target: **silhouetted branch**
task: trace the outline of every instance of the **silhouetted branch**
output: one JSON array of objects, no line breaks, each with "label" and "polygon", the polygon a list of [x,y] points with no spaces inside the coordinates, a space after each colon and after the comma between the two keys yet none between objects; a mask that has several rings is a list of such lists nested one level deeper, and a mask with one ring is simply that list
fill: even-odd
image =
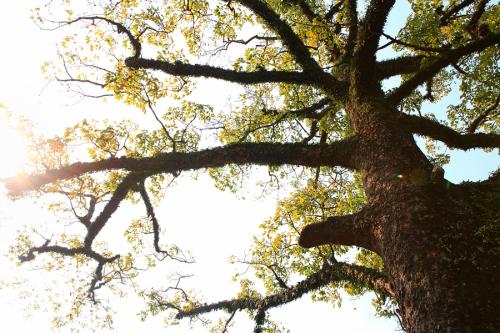
[{"label": "silhouetted branch", "polygon": [[312,85],[317,83],[315,77],[305,72],[279,71],[270,70],[272,71],[261,70],[252,72],[236,71],[213,66],[183,63],[179,61],[173,62],[152,59],[138,58],[125,58],[125,64],[131,68],[140,69],[149,69],[158,70],[174,76],[205,77],[219,79],[230,82],[245,84],[254,84],[274,82],[284,82],[296,84],[301,84]]},{"label": "silhouetted branch", "polygon": [[230,324],[234,317],[237,311],[233,311],[230,315],[228,319],[226,321],[224,325],[223,329],[221,333],[227,333],[228,331],[227,329],[229,328]]},{"label": "silhouetted branch", "polygon": [[329,21],[330,20],[332,19],[334,15],[338,13],[341,9],[342,6],[344,2],[344,0],[341,0],[334,4],[333,4],[325,15],[324,19]]},{"label": "silhouetted branch", "polygon": [[494,101],[492,105],[488,107],[485,111],[472,121],[466,130],[467,133],[472,134],[476,131],[479,126],[486,121],[487,117],[499,106],[500,102],[500,94],[498,94],[495,101]]},{"label": "silhouetted branch", "polygon": [[480,0],[476,2],[475,9],[468,23],[466,28],[474,37],[478,37],[477,33],[478,31],[478,23],[483,14],[484,14],[486,6],[489,1],[490,0]]},{"label": "silhouetted branch", "polygon": [[263,308],[257,310],[257,313],[254,318],[255,324],[253,333],[262,333],[263,326],[265,322],[266,314],[265,308],[264,310]]},{"label": "silhouetted branch", "polygon": [[313,19],[318,19],[320,18],[318,14],[314,12],[307,2],[303,0],[288,0],[288,2],[293,4],[298,5],[301,10],[301,11],[307,18],[311,23],[315,20]]},{"label": "silhouetted branch", "polygon": [[77,255],[83,255],[97,261],[98,264],[90,283],[88,291],[90,299],[95,302],[95,296],[94,292],[110,281],[106,281],[102,282],[103,277],[102,273],[105,265],[113,262],[121,256],[117,255],[110,257],[106,257],[96,252],[89,247],[82,247],[72,248],[56,245],[49,245],[50,240],[47,240],[42,246],[30,248],[26,255],[20,255],[19,259],[21,263],[31,261],[35,259],[35,254],[49,253],[50,254],[57,254],[69,257],[73,257]]},{"label": "silhouetted branch", "polygon": [[365,68],[369,71],[373,70],[373,65],[375,61],[375,55],[381,35],[388,15],[396,0],[372,0],[369,4],[364,18],[360,23],[360,33],[361,37],[358,41],[359,45],[357,49],[357,60],[361,67]]},{"label": "silhouetted branch", "polygon": [[420,68],[422,61],[425,57],[418,55],[420,56],[404,56],[392,59],[377,62],[376,67],[376,74],[377,79],[382,80],[397,75],[414,73]]},{"label": "silhouetted branch", "polygon": [[458,132],[447,126],[430,119],[412,115],[400,114],[399,117],[399,123],[413,133],[426,136],[444,143],[451,148],[458,148],[464,150],[475,148],[496,148],[500,147],[500,135],[496,134],[485,134],[481,133],[473,134],[461,134]]},{"label": "silhouetted branch", "polygon": [[139,186],[139,192],[142,198],[145,205],[148,216],[151,219],[153,228],[154,246],[155,251],[173,260],[185,263],[193,263],[192,258],[180,257],[173,255],[166,250],[161,249],[159,244],[160,238],[160,226],[156,217],[153,206],[150,199],[143,182]]},{"label": "silhouetted branch", "polygon": [[139,57],[141,53],[142,46],[138,38],[132,34],[130,30],[121,23],[111,20],[111,19],[99,16],[82,16],[70,21],[56,22],[63,25],[69,25],[81,21],[103,21],[108,23],[116,27],[118,33],[125,34],[133,47],[134,53],[133,57]]},{"label": "silhouetted branch", "polygon": [[[70,179],[88,173],[100,171],[121,169],[140,173],[141,177],[129,175],[135,179],[143,178],[160,173],[175,173],[181,171],[224,166],[228,164],[284,165],[289,164],[315,167],[320,166],[340,166],[351,169],[356,168],[355,162],[356,150],[356,139],[350,138],[321,146],[317,145],[265,143],[247,143],[233,144],[221,147],[186,153],[162,153],[153,157],[135,158],[123,157],[106,159],[94,162],[80,162],[64,166],[58,169],[51,169],[42,174],[9,178],[4,180],[11,195],[19,195],[26,191],[35,190],[46,184],[59,180]],[[119,188],[123,191],[131,186],[127,177],[127,184]]]},{"label": "silhouetted branch", "polygon": [[430,52],[435,52],[440,53],[449,51],[451,49],[448,47],[428,47],[420,45],[416,45],[399,40],[389,35],[382,32],[381,34],[390,41],[394,44],[402,45],[403,46],[416,50]]},{"label": "silhouetted branch", "polygon": [[142,173],[130,173],[124,177],[124,178],[119,184],[113,193],[111,197],[99,215],[95,219],[91,224],[89,228],[86,236],[84,242],[85,248],[90,248],[95,238],[99,233],[111,217],[113,213],[117,210],[120,203],[125,198],[128,193],[139,181],[143,180],[147,176]]},{"label": "silhouetted branch", "polygon": [[445,10],[443,11],[441,16],[440,21],[441,26],[447,25],[452,17],[454,15],[464,8],[468,6],[474,2],[474,0],[465,0],[463,1],[458,3],[450,6]]},{"label": "silhouetted branch", "polygon": [[492,34],[480,40],[471,42],[465,45],[449,51],[436,58],[427,65],[423,67],[412,77],[408,80],[402,83],[399,87],[395,89],[387,96],[387,100],[391,103],[395,104],[399,104],[403,98],[408,96],[420,85],[424,83],[437,74],[441,70],[449,65],[455,63],[464,56],[484,50],[486,48],[494,45],[500,43],[500,34]]},{"label": "silhouetted branch", "polygon": [[277,34],[278,34],[283,42],[297,61],[306,71],[310,71],[314,73],[323,72],[321,68],[318,64],[312,57],[308,49],[287,23],[281,19],[279,15],[264,2],[251,0],[239,0],[239,2],[253,12],[259,17]]},{"label": "silhouetted branch", "polygon": [[299,240],[299,245],[306,248],[314,247],[327,244],[342,245],[353,245],[371,250],[377,252],[372,240],[370,226],[371,221],[374,217],[370,215],[367,208],[358,213],[349,215],[329,217],[326,221],[307,225],[301,232]]},{"label": "silhouetted branch", "polygon": [[241,310],[256,310],[260,312],[264,312],[272,308],[286,304],[295,300],[312,291],[337,281],[350,281],[366,287],[388,296],[392,297],[394,293],[385,275],[375,270],[361,266],[343,263],[333,263],[333,265],[325,264],[320,270],[293,286],[281,292],[261,298],[244,298],[227,300],[195,307],[189,310],[182,310],[177,313],[176,318],[181,319],[187,317],[192,317],[211,312],[221,310],[225,310],[231,312]]}]

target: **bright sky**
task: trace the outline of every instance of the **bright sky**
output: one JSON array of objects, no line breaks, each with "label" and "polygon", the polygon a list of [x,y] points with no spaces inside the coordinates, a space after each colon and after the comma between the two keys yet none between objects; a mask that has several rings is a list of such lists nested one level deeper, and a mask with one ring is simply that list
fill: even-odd
[{"label": "bright sky", "polygon": [[[257,231],[257,225],[274,212],[273,200],[238,200],[232,194],[218,192],[205,176],[195,181],[187,178],[169,193],[156,213],[166,231],[166,240],[174,242],[182,247],[191,249],[199,264],[196,268],[198,288],[212,301],[234,297],[238,287],[230,282],[235,270],[226,262],[230,255],[242,256],[251,243],[251,238]],[[84,117],[91,119],[107,117],[112,119],[131,118],[139,122],[149,122],[149,116],[115,103],[104,104],[100,101],[90,100],[79,101],[79,97],[66,92],[56,83],[48,83],[41,77],[40,66],[44,61],[54,59],[56,55],[55,43],[58,39],[58,33],[40,31],[29,19],[29,9],[40,5],[41,1],[25,0],[6,2],[0,12],[0,28],[3,32],[0,59],[0,102],[17,117],[21,115],[33,120],[38,128],[45,133],[54,133]],[[23,309],[30,302],[45,299],[55,290],[43,291],[58,274],[23,268],[16,268],[5,258],[9,245],[14,243],[16,231],[23,225],[49,225],[54,222],[54,217],[37,208],[28,200],[9,201],[6,197],[4,191],[0,188],[0,287],[3,282],[22,281],[17,289],[0,289],[0,310],[3,330],[11,332],[44,332],[50,330],[50,314],[41,310],[33,311],[29,318]],[[370,296],[357,300],[346,299],[341,309],[334,309],[329,305],[311,303],[306,298],[270,312],[272,318],[282,322],[293,332],[392,332],[397,328],[395,322],[375,317],[370,304]],[[446,176],[453,182],[481,179],[500,164],[498,154],[485,155],[479,152],[453,153],[452,163],[446,167]],[[138,299],[131,297],[111,305],[116,307],[115,325],[116,331],[186,332],[188,325],[182,325],[165,330],[160,316],[142,323],[135,315],[140,308]],[[15,174],[23,164],[23,139],[6,121],[6,109],[0,107],[0,151],[3,157],[0,166],[0,178]],[[221,83],[211,81],[206,87],[202,99],[214,96],[223,101],[228,98],[222,92],[226,91]],[[134,210],[121,211],[113,222],[124,223],[105,231],[109,235],[121,230]],[[237,319],[239,324],[233,332],[250,332],[252,325],[242,313]],[[19,291],[32,288],[35,292],[25,295],[26,300],[19,298]],[[69,292],[63,285],[57,293]],[[160,281],[165,276],[155,276]]]}]

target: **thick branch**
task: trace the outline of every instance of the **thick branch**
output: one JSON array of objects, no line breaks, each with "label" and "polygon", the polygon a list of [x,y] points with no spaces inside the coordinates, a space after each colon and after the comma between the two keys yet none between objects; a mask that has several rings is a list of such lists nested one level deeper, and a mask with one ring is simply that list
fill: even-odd
[{"label": "thick branch", "polygon": [[264,309],[258,309],[257,313],[254,318],[255,324],[253,333],[262,333],[262,331],[266,316],[266,310]]},{"label": "thick branch", "polygon": [[440,24],[443,26],[448,24],[451,17],[460,11],[474,2],[474,0],[465,0],[457,4],[451,6],[444,11],[442,15],[440,20]]},{"label": "thick branch", "polygon": [[65,256],[73,256],[79,254],[85,254],[86,250],[83,248],[69,248],[57,245],[50,245],[48,240],[46,243],[38,247],[34,247],[30,248],[26,255],[21,255],[17,258],[22,262],[26,262],[31,261],[35,259],[35,253],[39,254],[44,253],[56,253]]},{"label": "thick branch", "polygon": [[471,54],[475,52],[479,52],[490,46],[500,43],[500,34],[492,34],[484,38],[473,42],[445,53],[438,57],[428,65],[419,70],[415,75],[390,93],[387,98],[390,103],[397,104],[404,98],[408,96],[420,85],[424,83],[433,77],[441,70],[449,65],[455,63],[464,56]]},{"label": "thick branch", "polygon": [[289,0],[287,1],[293,4],[298,5],[301,10],[301,11],[307,18],[310,22],[312,22],[316,19],[320,19],[320,16],[312,10],[312,9],[309,5],[305,0]]},{"label": "thick branch", "polygon": [[332,4],[332,5],[326,14],[325,13],[324,19],[328,21],[332,19],[334,15],[338,13],[341,9],[342,6],[344,2],[344,0],[341,0],[334,4]]},{"label": "thick branch", "polygon": [[179,76],[208,77],[220,79],[232,82],[247,84],[251,84],[269,82],[285,82],[303,84],[310,83],[303,73],[297,72],[266,71],[252,72],[241,72],[204,65],[192,65],[179,62],[171,63],[164,61],[140,58],[142,46],[139,40],[122,24],[109,19],[97,16],[88,16],[86,17],[81,17],[66,23],[71,24],[83,20],[101,20],[113,25],[117,28],[118,32],[126,35],[131,43],[134,50],[134,55],[125,60],[126,65],[132,68],[139,68],[160,70],[168,74]]},{"label": "thick branch", "polygon": [[315,167],[320,166],[341,166],[346,168],[355,169],[356,139],[352,138],[325,145],[309,145],[296,143],[292,144],[260,143],[250,143],[234,144],[216,148],[187,153],[162,153],[154,157],[136,158],[123,157],[119,158],[111,158],[95,162],[76,163],[47,171],[43,174],[10,178],[5,181],[11,195],[18,195],[24,192],[37,189],[44,185],[55,181],[73,178],[88,173],[109,170],[121,169],[138,172],[150,175],[161,173],[172,173],[181,171],[224,166],[228,164],[286,165],[285,164]]},{"label": "thick branch", "polygon": [[318,223],[314,223],[306,226],[302,231],[299,240],[299,245],[303,247],[308,248],[329,244],[342,245],[352,245],[362,247],[376,252],[375,246],[371,240],[370,229],[369,225],[371,221],[369,215],[366,211],[362,211],[356,214],[330,217],[326,221]]},{"label": "thick branch", "polygon": [[96,197],[93,194],[90,198],[89,207],[86,215],[82,217],[78,217],[81,223],[85,225],[87,229],[90,225],[90,220],[91,220],[95,211],[96,206],[98,201]]},{"label": "thick branch", "polygon": [[485,134],[481,133],[473,134],[461,134],[449,127],[427,118],[404,114],[399,114],[399,123],[413,133],[429,137],[444,143],[451,148],[456,148],[465,150],[475,148],[500,148],[500,135],[496,134]]},{"label": "thick branch", "polygon": [[484,13],[486,8],[486,6],[489,0],[478,0],[475,5],[475,9],[467,25],[466,29],[474,36],[476,36],[479,21],[481,17]]},{"label": "thick branch", "polygon": [[207,65],[191,64],[179,62],[169,62],[160,60],[130,57],[125,60],[125,64],[131,68],[140,69],[149,69],[158,70],[174,76],[203,77],[219,79],[230,82],[245,84],[255,84],[273,82],[283,82],[297,84],[316,84],[316,78],[308,73],[302,72],[272,71],[261,70],[253,72],[247,72],[231,70]]},{"label": "thick branch", "polygon": [[416,72],[420,68],[422,61],[425,58],[422,56],[404,56],[396,58],[382,61],[376,64],[376,76],[378,80],[382,80],[397,75],[408,74]]},{"label": "thick branch", "polygon": [[286,304],[299,298],[309,292],[324,286],[332,282],[341,281],[349,281],[359,284],[376,291],[389,296],[393,296],[394,294],[385,276],[378,271],[361,266],[342,263],[335,263],[332,265],[324,265],[321,269],[304,280],[289,288],[279,293],[262,298],[245,298],[228,300],[210,304],[206,304],[186,311],[180,311],[175,317],[179,319],[194,316],[219,310],[225,310],[231,312],[239,310],[254,310],[265,311],[272,308]]},{"label": "thick branch", "polygon": [[368,69],[373,66],[375,59],[375,55],[383,28],[387,19],[387,17],[391,9],[395,2],[395,0],[372,0],[369,5],[364,19],[361,23],[362,30],[360,30],[360,34],[358,42],[359,46],[357,53],[357,63],[364,62],[364,66]]},{"label": "thick branch", "polygon": [[305,71],[323,72],[321,68],[312,57],[308,49],[287,23],[281,19],[277,13],[264,2],[252,0],[239,0],[239,2],[249,9],[262,19],[268,26],[280,36],[283,42],[288,48],[290,52]]},{"label": "thick branch", "polygon": [[105,225],[112,215],[118,208],[120,203],[126,196],[131,188],[135,186],[137,183],[145,178],[145,175],[141,173],[130,173],[125,177],[117,187],[112,195],[110,199],[100,214],[96,218],[89,228],[86,236],[84,242],[85,248],[90,248],[94,239],[99,233]]},{"label": "thick branch", "polygon": [[351,58],[355,45],[358,32],[358,22],[357,1],[355,0],[346,0],[348,24],[348,34],[344,54],[346,60]]}]

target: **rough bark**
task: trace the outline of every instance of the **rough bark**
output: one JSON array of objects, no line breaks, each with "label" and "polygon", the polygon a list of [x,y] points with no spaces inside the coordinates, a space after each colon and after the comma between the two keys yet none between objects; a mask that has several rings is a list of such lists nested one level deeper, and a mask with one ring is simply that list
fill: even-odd
[{"label": "rough bark", "polygon": [[[493,213],[495,209],[494,203],[500,201],[498,182],[487,191],[474,189],[467,185],[448,186],[444,183],[430,183],[422,186],[406,187],[391,191],[380,205],[384,212],[380,221],[379,233],[375,236],[381,248],[381,253],[391,283],[395,291],[405,328],[409,332],[497,332],[500,328],[500,318],[497,313],[500,306],[500,291],[495,286],[499,283],[500,264],[498,237],[499,222],[497,208],[496,217]],[[488,198],[493,206],[484,206],[484,198]],[[482,203],[478,204],[479,197]]]},{"label": "rough bark", "polygon": [[431,165],[416,145],[411,135],[400,126],[395,125],[396,112],[378,101],[376,95],[350,105],[350,115],[359,139],[362,172],[372,220],[367,231],[371,233],[368,243],[371,248],[382,256],[389,280],[396,296],[404,328],[409,332],[500,332],[500,289],[495,287],[500,281],[500,214],[498,210],[500,199],[500,184],[498,175],[481,184],[452,185],[443,178],[433,179]]}]

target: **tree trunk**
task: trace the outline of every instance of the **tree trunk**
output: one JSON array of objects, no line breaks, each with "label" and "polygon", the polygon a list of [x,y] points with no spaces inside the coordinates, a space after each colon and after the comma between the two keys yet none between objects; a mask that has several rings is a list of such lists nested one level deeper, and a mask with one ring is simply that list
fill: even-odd
[{"label": "tree trunk", "polygon": [[384,204],[385,218],[380,219],[380,231],[378,242],[390,281],[396,294],[404,327],[409,332],[500,332],[500,241],[499,236],[500,224],[497,205],[500,200],[500,181],[491,180],[478,186],[469,185],[451,186],[444,184],[431,184],[400,193],[393,192]]},{"label": "tree trunk", "polygon": [[500,176],[494,176],[484,183],[453,185],[442,178],[432,179],[432,166],[417,146],[411,134],[403,131],[394,122],[395,110],[385,111],[383,104],[372,102],[377,99],[372,97],[370,102],[352,109],[350,113],[354,128],[362,143],[364,186],[369,206],[375,211],[371,227],[373,249],[382,256],[390,282],[395,292],[404,329],[410,332],[500,332],[500,225]]}]

